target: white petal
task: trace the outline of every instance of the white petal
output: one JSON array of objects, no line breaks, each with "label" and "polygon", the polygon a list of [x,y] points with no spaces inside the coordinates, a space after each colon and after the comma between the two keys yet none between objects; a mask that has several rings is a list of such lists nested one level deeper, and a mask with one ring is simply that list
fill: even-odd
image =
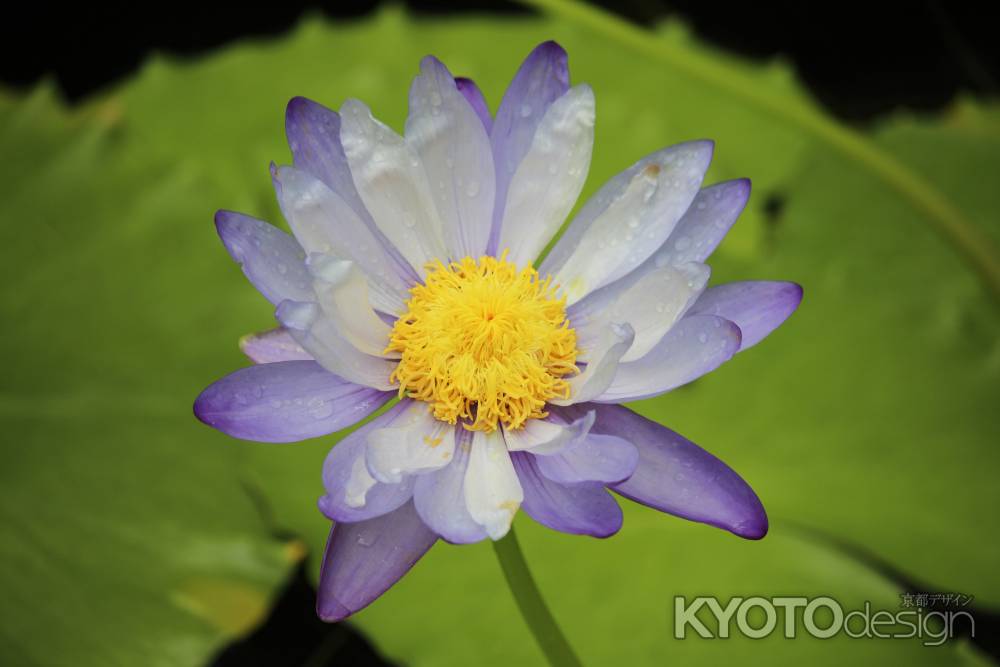
[{"label": "white petal", "polygon": [[612,383],[601,395],[592,399],[597,402],[622,402],[655,396],[692,381],[716,368],[735,354],[740,346],[741,334],[738,326],[722,318],[705,315],[693,315],[681,319],[650,352],[638,360],[620,365]]},{"label": "white petal", "polygon": [[426,274],[425,264],[430,260],[447,258],[442,235],[442,228],[420,158],[406,142],[390,128],[373,118],[369,109],[359,100],[347,100],[341,108],[341,139],[358,193],[380,229],[421,276]]},{"label": "white petal", "polygon": [[390,427],[373,431],[368,435],[367,465],[370,472],[380,482],[393,484],[401,482],[404,476],[424,473],[441,468],[452,460],[455,448],[455,427],[434,418],[425,403],[414,401],[406,413]]},{"label": "white petal", "polygon": [[351,382],[387,391],[395,388],[388,382],[396,362],[366,354],[360,351],[343,337],[330,317],[324,314],[316,303],[289,301],[280,303],[275,314],[279,322],[288,329],[293,338],[326,369]]},{"label": "white petal", "polygon": [[464,482],[466,508],[474,521],[483,527],[492,539],[498,540],[508,532],[512,521],[523,500],[523,493],[501,433],[497,430],[491,433],[474,432],[469,463]]},{"label": "white petal", "polygon": [[442,231],[450,257],[458,259],[468,256],[477,258],[486,251],[494,204],[495,178],[492,150],[484,125],[470,104],[458,90],[452,76],[441,62],[429,55],[421,63],[421,74],[414,79],[410,92],[410,109],[405,129],[406,142],[413,148],[423,164],[443,226]]},{"label": "white petal", "polygon": [[386,313],[399,314],[405,311],[404,303],[408,288],[408,279],[395,269],[395,262],[383,245],[347,203],[318,179],[303,170],[287,166],[274,169],[273,174],[281,208],[297,239],[308,253],[320,253],[355,262],[364,273],[372,289],[372,305]]},{"label": "white petal", "polygon": [[413,496],[416,509],[425,524],[444,539],[453,543],[468,543],[480,541],[487,536],[486,531],[471,516],[466,506],[465,497],[465,480],[469,464],[472,434],[468,431],[462,429],[456,432],[455,454],[451,463],[439,470],[415,477]]},{"label": "white petal", "polygon": [[563,286],[570,305],[588,293],[625,275],[646,260],[669,236],[695,198],[711,159],[713,144],[708,141],[694,141],[667,148],[644,158],[609,181],[585,205],[542,265],[542,274],[551,273],[556,283]]},{"label": "white petal", "polygon": [[503,431],[508,451],[528,451],[533,454],[545,455],[560,451],[570,443],[585,436],[589,431],[595,419],[595,411],[590,411],[583,416],[568,424],[546,419],[536,419],[530,420],[520,429]]},{"label": "white petal", "polygon": [[549,401],[556,405],[569,405],[589,401],[602,394],[612,382],[618,369],[619,361],[633,343],[635,332],[629,323],[620,324],[612,322],[607,325],[593,348],[582,352],[587,364],[583,372],[569,380],[570,394],[569,399],[557,399]]},{"label": "white petal", "polygon": [[357,456],[352,463],[351,471],[344,490],[345,503],[350,507],[355,508],[360,508],[365,506],[367,493],[378,481],[371,476],[366,466],[364,456]]},{"label": "white petal", "polygon": [[369,298],[368,282],[358,267],[351,261],[337,259],[328,255],[313,253],[307,258],[307,265],[314,279],[314,288],[319,304],[325,315],[331,319],[338,332],[349,342],[360,351],[373,356],[383,357],[391,332],[391,327],[373,311]]},{"label": "white petal", "polygon": [[704,290],[710,275],[709,266],[702,264],[691,263],[676,267],[669,266],[653,269],[633,281],[626,277],[589,295],[569,309],[570,321],[577,333],[579,347],[585,349],[595,346],[610,321],[627,322],[635,329],[635,339],[631,347],[621,359],[623,363],[637,359],[649,352],[692,305]]},{"label": "white petal", "polygon": [[509,248],[508,259],[520,265],[532,263],[562,224],[576,202],[588,173],[593,144],[595,113],[593,93],[589,86],[579,85],[569,90],[548,108],[536,131],[529,150],[515,172],[508,191],[497,249],[499,253]]}]

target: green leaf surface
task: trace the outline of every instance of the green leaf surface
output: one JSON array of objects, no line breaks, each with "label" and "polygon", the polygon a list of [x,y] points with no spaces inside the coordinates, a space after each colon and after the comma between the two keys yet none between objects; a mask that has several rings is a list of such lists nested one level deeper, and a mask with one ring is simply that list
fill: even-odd
[{"label": "green leaf surface", "polygon": [[[224,638],[248,627],[292,560],[295,549],[271,538],[244,489],[258,489],[278,525],[302,537],[317,563],[329,525],[315,508],[321,463],[335,437],[286,446],[239,443],[194,422],[189,405],[201,387],[243,363],[234,345],[240,334],[272,326],[271,307],[249,287],[214,235],[212,212],[225,207],[279,222],[266,168],[269,161],[288,162],[282,127],[286,99],[303,94],[334,108],[356,96],[397,129],[405,118],[406,92],[420,57],[431,52],[480,84],[494,108],[520,60],[538,42],[555,37],[569,50],[573,81],[592,84],[598,103],[596,146],[585,196],[634,160],[667,144],[708,136],[718,143],[708,182],[748,175],[755,181],[751,205],[713,259],[714,280],[793,279],[806,287],[803,308],[772,337],[694,385],[635,407],[721,456],[753,484],[773,518],[771,535],[754,543],[624,502],[627,522],[620,535],[605,541],[555,534],[519,516],[517,528],[535,574],[564,630],[587,664],[812,664],[961,663],[970,657],[958,644],[934,649],[903,640],[673,639],[673,595],[832,595],[848,607],[899,608],[898,587],[801,527],[861,546],[936,590],[974,594],[978,603],[1000,605],[997,504],[1000,355],[997,310],[972,267],[940,234],[932,212],[872,172],[871,164],[744,94],[749,81],[757,96],[822,117],[785,64],[747,62],[704,48],[679,25],[665,25],[656,38],[678,58],[669,62],[631,47],[611,33],[556,19],[414,20],[392,9],[357,23],[304,22],[288,39],[235,46],[195,63],[155,57],[136,79],[68,113],[45,90],[0,101],[0,143],[5,196],[0,202],[5,351],[9,354],[0,402],[5,425],[0,509],[8,527],[0,543],[0,580],[10,593],[0,606],[0,657],[6,662],[100,664],[200,664]],[[488,544],[460,547],[440,544],[389,594],[355,618],[388,655],[412,665],[540,664],[541,658],[516,610]],[[995,105],[965,99],[938,117],[895,116],[862,136],[863,146],[917,174],[983,235],[999,238],[1000,113]],[[742,86],[722,85],[705,71],[729,75]]]}]

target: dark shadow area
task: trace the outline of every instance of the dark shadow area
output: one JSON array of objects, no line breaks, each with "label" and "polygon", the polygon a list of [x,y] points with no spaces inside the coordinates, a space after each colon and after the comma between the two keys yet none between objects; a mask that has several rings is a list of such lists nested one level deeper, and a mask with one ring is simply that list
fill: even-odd
[{"label": "dark shadow area", "polygon": [[292,577],[281,592],[265,622],[247,637],[228,646],[209,664],[213,667],[328,667],[348,665],[355,667],[380,667],[394,664],[381,657],[368,640],[348,623],[328,624],[320,621],[315,612],[316,591],[309,581],[303,564],[296,569]]},{"label": "dark shadow area", "polygon": [[[597,3],[640,25],[648,25],[672,15],[687,21],[702,38],[733,52],[756,58],[782,56],[791,62],[815,96],[835,114],[850,121],[866,121],[900,106],[916,109],[938,109],[961,91],[995,95],[1000,74],[1000,40],[995,40],[993,23],[983,19],[982,4],[921,0],[911,2],[809,3],[782,1],[739,3],[710,0],[602,0]],[[307,12],[320,12],[334,19],[366,16],[383,4],[375,0],[313,1],[228,5],[206,3],[194,9],[172,3],[58,4],[39,2],[18,6],[23,15],[0,24],[0,82],[25,89],[45,76],[52,76],[69,101],[78,101],[134,72],[152,50],[193,57],[247,36],[278,36],[290,28]],[[518,4],[493,0],[457,2],[410,0],[402,3],[418,16],[477,14],[509,15],[530,12]]]}]

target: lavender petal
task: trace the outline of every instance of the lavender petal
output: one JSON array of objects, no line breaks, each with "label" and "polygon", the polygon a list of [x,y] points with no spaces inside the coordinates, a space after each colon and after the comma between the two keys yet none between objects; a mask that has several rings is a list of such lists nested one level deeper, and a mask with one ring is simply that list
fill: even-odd
[{"label": "lavender petal", "polygon": [[316,607],[318,616],[326,622],[340,621],[365,607],[383,594],[409,571],[437,540],[437,536],[424,525],[415,510],[411,501],[391,512],[365,521],[350,523],[336,523],[331,530],[321,568]]},{"label": "lavender petal", "polygon": [[512,460],[524,493],[522,509],[535,520],[548,527],[565,533],[590,535],[603,538],[615,534],[622,526],[622,511],[612,496],[598,483],[562,484],[550,480],[540,473],[537,464],[540,458],[526,452],[513,452]]},{"label": "lavender petal", "polygon": [[[750,486],[735,472],[723,462],[680,435],[621,406],[596,406],[597,414],[594,431],[618,436],[631,441],[639,450],[639,462],[635,472],[629,479],[610,487],[617,493],[647,506],[684,518],[722,528],[744,538],[759,539],[767,533],[768,521],[762,504]],[[594,409],[593,405],[573,409]]]},{"label": "lavender petal", "polygon": [[769,281],[746,281],[729,283],[710,288],[703,293],[688,312],[688,316],[711,315],[722,317],[738,325],[742,333],[741,351],[755,345],[777,328],[798,308],[803,295],[802,287],[796,283]]},{"label": "lavender petal", "polygon": [[383,392],[353,384],[327,371],[314,361],[282,361],[243,368],[217,381],[202,392],[194,404],[195,415],[203,422],[233,437],[260,442],[293,442],[333,433],[360,421],[393,397],[393,392]]}]

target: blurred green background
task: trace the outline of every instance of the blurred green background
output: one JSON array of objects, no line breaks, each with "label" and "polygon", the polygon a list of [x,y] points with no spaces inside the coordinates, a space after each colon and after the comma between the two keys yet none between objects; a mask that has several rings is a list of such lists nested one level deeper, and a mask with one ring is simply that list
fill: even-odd
[{"label": "blurred green background", "polygon": [[[782,61],[752,62],[705,46],[676,20],[646,31],[579,7],[556,4],[540,16],[415,18],[397,7],[352,22],[307,18],[281,39],[245,40],[199,59],[151,58],[133,78],[69,108],[49,83],[27,92],[0,92],[0,341],[5,363],[0,379],[0,592],[0,663],[7,665],[203,665],[260,625],[300,563],[314,579],[329,525],[315,508],[321,463],[335,437],[286,446],[237,442],[202,425],[191,416],[191,403],[202,387],[246,362],[236,347],[238,336],[273,326],[272,308],[249,286],[214,234],[212,215],[218,207],[239,210],[283,225],[266,171],[269,161],[290,162],[283,131],[284,103],[299,94],[336,108],[348,97],[362,98],[385,121],[401,129],[408,87],[420,57],[431,52],[480,84],[494,109],[521,59],[536,43],[555,38],[569,51],[572,80],[593,85],[598,107],[594,159],[584,197],[639,157],[668,144],[703,137],[716,139],[716,154],[706,183],[749,175],[755,187],[750,205],[712,260],[714,283],[740,279],[792,279],[806,288],[801,310],[765,342],[689,387],[633,406],[717,454],[752,483],[772,517],[771,534],[757,543],[623,502],[626,527],[609,541],[556,534],[520,515],[515,525],[538,582],[570,639],[588,664],[978,664],[990,661],[983,649],[961,639],[930,649],[913,640],[827,639],[673,639],[673,595],[831,595],[847,606],[898,609],[903,591],[974,595],[982,636],[1000,603],[1000,485],[1000,322],[991,243],[1000,242],[1000,109],[994,100],[959,96],[940,113],[893,113],[866,130],[849,130],[826,114]],[[487,544],[459,547],[439,544],[391,592],[351,620],[386,660],[412,665],[543,664]],[[942,225],[975,239],[964,255]],[[309,664],[325,664],[337,647],[326,645]]]}]

